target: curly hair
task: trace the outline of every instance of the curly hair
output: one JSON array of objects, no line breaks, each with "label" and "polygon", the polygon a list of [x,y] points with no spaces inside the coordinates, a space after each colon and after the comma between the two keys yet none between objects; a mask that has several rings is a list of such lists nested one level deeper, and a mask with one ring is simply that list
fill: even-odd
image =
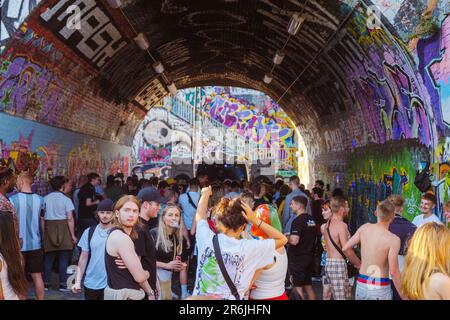
[{"label": "curly hair", "polygon": [[214,208],[214,213],[219,223],[221,223],[225,228],[230,229],[234,231],[238,231],[240,227],[244,226],[247,222],[242,213],[243,209],[241,203],[241,199],[237,198],[231,199],[223,198]]}]

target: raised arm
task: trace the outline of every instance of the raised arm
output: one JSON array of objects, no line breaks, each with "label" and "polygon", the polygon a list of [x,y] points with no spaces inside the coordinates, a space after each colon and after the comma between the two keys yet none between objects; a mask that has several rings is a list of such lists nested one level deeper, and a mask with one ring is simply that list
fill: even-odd
[{"label": "raised arm", "polygon": [[242,202],[242,206],[244,210],[242,213],[245,219],[250,223],[258,227],[270,238],[275,240],[275,248],[278,249],[284,246],[288,241],[287,237],[282,233],[270,225],[266,223],[258,218],[256,216],[252,209],[246,203]]},{"label": "raised arm", "polygon": [[195,222],[198,223],[198,221],[207,219],[207,208],[210,196],[212,195],[212,190],[211,186],[207,187],[206,187],[201,190],[201,196],[198,204],[195,218]]}]

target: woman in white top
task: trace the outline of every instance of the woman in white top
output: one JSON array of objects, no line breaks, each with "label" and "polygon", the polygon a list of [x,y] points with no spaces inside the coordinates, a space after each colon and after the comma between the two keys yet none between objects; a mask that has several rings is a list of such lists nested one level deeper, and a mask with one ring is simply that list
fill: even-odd
[{"label": "woman in white top", "polygon": [[19,299],[27,296],[28,284],[25,276],[23,260],[21,253],[21,248],[17,234],[14,228],[14,221],[11,212],[4,211],[0,211],[0,300],[19,300]]},{"label": "woman in white top", "polygon": [[250,292],[250,300],[288,300],[288,297],[285,291],[285,281],[288,265],[288,260],[286,251],[284,247],[274,250],[274,262],[266,267],[255,273],[255,281]]},{"label": "woman in white top", "polygon": [[[208,296],[214,295],[226,300],[245,299],[246,294],[256,270],[261,269],[274,262],[274,251],[282,247],[287,243],[287,239],[282,233],[256,217],[251,208],[239,199],[223,199],[214,209],[217,219],[217,228],[219,232],[217,238],[220,249],[220,254],[226,271],[236,289],[234,293],[228,285],[217,261],[213,241],[215,235],[208,226],[206,213],[209,199],[212,193],[211,187],[203,188],[196,215],[197,228],[196,237],[198,248],[198,261],[196,281],[193,295]],[[261,229],[271,239],[259,240],[249,240],[241,238],[241,234],[246,229],[247,223],[251,223]]]},{"label": "woman in white top", "polygon": [[[285,282],[288,266],[288,260],[286,251],[284,247],[281,247],[274,251],[274,262],[271,264],[257,271],[254,276],[250,290],[250,300],[288,300],[288,297],[285,291]],[[282,231],[275,226],[281,227],[281,223],[278,214],[273,215],[257,213],[258,218],[281,232]],[[255,204],[253,198],[247,197],[244,195],[240,199],[251,207]],[[260,239],[266,239],[268,236],[262,233],[258,233]]]}]

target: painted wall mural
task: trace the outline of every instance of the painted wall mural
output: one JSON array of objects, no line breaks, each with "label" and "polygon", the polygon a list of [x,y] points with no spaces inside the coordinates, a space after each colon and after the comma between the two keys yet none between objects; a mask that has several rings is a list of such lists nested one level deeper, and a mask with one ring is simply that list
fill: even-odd
[{"label": "painted wall mural", "polygon": [[[270,97],[263,93],[258,91],[241,88],[231,87],[204,87],[202,90],[202,100],[203,110],[209,113],[212,119],[216,120],[243,136],[247,137],[265,148],[270,148],[272,140],[279,142],[280,148],[286,150],[295,146],[294,141],[294,130],[286,114]],[[276,136],[271,137],[271,131],[276,132]]]},{"label": "painted wall mural", "polygon": [[6,44],[14,35],[15,31],[19,28],[21,24],[34,8],[37,5],[42,1],[40,0],[0,0],[0,53],[2,52]]},{"label": "painted wall mural", "polygon": [[131,144],[133,134],[143,115],[130,105],[123,105],[112,102],[108,102],[98,94],[98,88],[89,72],[76,63],[66,57],[61,48],[47,40],[28,26],[24,24],[16,33],[12,41],[13,45],[5,50],[0,56],[0,110],[9,114],[40,122],[51,126],[60,127],[120,143]]},{"label": "painted wall mural", "polygon": [[154,175],[163,178],[169,178],[170,172],[172,165],[172,158],[191,159],[192,155],[192,128],[190,124],[174,115],[162,106],[151,108],[135,135],[133,146],[133,171],[139,175],[148,176]]},{"label": "painted wall mural", "polygon": [[426,148],[420,146],[414,147],[405,147],[398,144],[395,146],[390,147],[391,152],[380,152],[376,150],[361,152],[357,155],[350,156],[345,174],[342,178],[342,183],[347,186],[348,196],[351,208],[351,222],[352,230],[355,230],[361,225],[367,222],[376,222],[376,218],[374,214],[377,204],[385,199],[392,194],[400,194],[405,200],[403,215],[411,221],[416,215],[420,214],[419,208],[421,192],[414,185],[414,179],[418,168],[423,158],[423,154],[427,152]]},{"label": "painted wall mural", "polygon": [[77,133],[55,128],[34,122],[14,117],[4,114],[0,114],[0,161],[7,163],[17,172],[30,171],[35,177],[35,190],[41,194],[46,194],[48,190],[48,179],[56,175],[62,175],[75,180],[81,175],[96,172],[104,177],[121,171],[126,177],[129,173],[130,157],[131,148]]}]

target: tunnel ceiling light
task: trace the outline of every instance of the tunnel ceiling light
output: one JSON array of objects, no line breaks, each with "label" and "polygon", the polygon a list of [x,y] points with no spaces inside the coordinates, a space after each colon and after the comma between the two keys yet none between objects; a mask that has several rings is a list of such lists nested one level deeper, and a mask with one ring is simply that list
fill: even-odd
[{"label": "tunnel ceiling light", "polygon": [[148,50],[150,46],[147,38],[144,33],[139,33],[134,39],[134,40],[140,49],[144,50]]},{"label": "tunnel ceiling light", "polygon": [[265,74],[264,79],[263,78],[264,83],[269,84],[272,82],[273,78],[274,77],[270,74]]},{"label": "tunnel ceiling light", "polygon": [[278,50],[275,55],[273,59],[273,63],[277,65],[280,65],[282,62],[285,56],[285,53],[279,50]]},{"label": "tunnel ceiling light", "polygon": [[165,71],[164,67],[161,62],[157,61],[158,62],[155,62],[152,66],[156,73],[161,74]]},{"label": "tunnel ceiling light", "polygon": [[172,82],[169,86],[168,84],[168,88],[169,92],[173,95],[176,95],[178,90],[175,84]]},{"label": "tunnel ceiling light", "polygon": [[113,8],[116,9],[121,7],[122,5],[122,4],[121,0],[107,0],[108,4]]},{"label": "tunnel ceiling light", "polygon": [[305,19],[297,14],[294,14],[291,19],[289,25],[288,29],[288,33],[293,36],[295,36],[298,32]]}]

